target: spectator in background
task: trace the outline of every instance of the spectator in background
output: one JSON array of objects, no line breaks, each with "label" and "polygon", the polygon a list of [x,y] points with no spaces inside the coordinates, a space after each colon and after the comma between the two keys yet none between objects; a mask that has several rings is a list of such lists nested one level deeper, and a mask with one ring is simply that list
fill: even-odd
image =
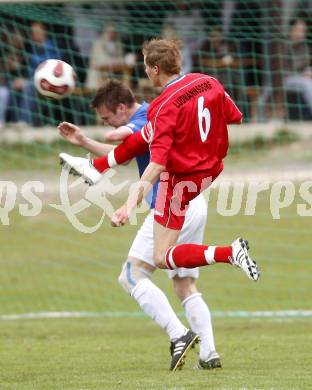
[{"label": "spectator in background", "polygon": [[33,121],[32,115],[36,110],[36,93],[32,78],[36,68],[42,62],[50,58],[61,59],[61,55],[54,42],[48,36],[46,26],[40,22],[32,22],[30,28],[31,36],[31,40],[28,46],[26,46],[26,76],[27,78],[24,83],[20,108],[20,114],[19,121],[37,125],[36,120]]},{"label": "spectator in background", "polygon": [[[241,106],[246,100],[243,87],[245,85],[244,74],[242,71],[244,64],[243,60],[239,55],[239,49],[238,44],[234,41],[230,41],[225,39],[223,34],[221,28],[213,25],[207,38],[203,43],[195,59],[196,68],[198,67],[200,72],[208,73],[210,75],[216,78],[224,85],[225,89]],[[242,110],[244,107],[240,107]]]},{"label": "spectator in background", "polygon": [[307,23],[302,19],[295,19],[289,24],[291,25],[290,32],[290,38],[286,43],[284,58],[285,58],[285,63],[284,67],[285,71],[285,77],[283,82],[283,86],[286,91],[293,91],[301,93],[304,100],[309,108],[311,119],[312,117],[312,65],[311,48],[308,43],[307,36]]},{"label": "spectator in background", "polygon": [[[302,19],[294,19],[290,24],[289,39],[284,41],[283,50],[281,56],[283,60],[282,73],[282,87],[284,91],[299,92],[308,106],[312,118],[312,79],[311,56],[311,49],[308,44],[307,37],[307,23]],[[272,86],[266,85],[258,101],[259,120],[265,118],[266,104],[272,97],[274,90]],[[283,112],[283,116],[285,116],[286,112]]]},{"label": "spectator in background", "polygon": [[225,40],[220,27],[216,26],[213,26],[210,31],[208,38],[203,43],[199,51],[198,60],[197,60],[200,70],[204,70],[218,79],[224,85],[227,90],[233,86],[234,78],[238,76],[230,69],[238,66],[238,48],[233,43],[231,44]]},{"label": "spectator in background", "polygon": [[128,21],[128,14],[126,4],[117,4],[120,2],[88,2],[90,3],[85,2],[81,4],[77,2],[73,3],[74,2],[64,2],[64,11],[72,20],[73,39],[81,54],[85,58],[89,58],[91,53],[92,46],[92,42],[94,42],[103,28],[103,25],[99,26],[99,22],[103,23],[103,15],[105,15],[104,21],[109,21],[110,24],[118,20],[118,24],[122,25]]},{"label": "spectator in background", "polygon": [[24,46],[24,42],[21,34],[17,32],[7,36],[6,41],[6,48],[3,61],[7,88],[9,89],[9,100],[7,118],[10,121],[15,122],[19,120],[19,109],[22,97],[22,92],[26,82],[25,53]]},{"label": "spectator in background", "polygon": [[62,60],[70,64],[74,67],[79,82],[84,84],[86,77],[87,59],[82,54],[74,38],[73,29],[69,26],[52,26],[55,28],[57,48],[58,48],[62,56]]},{"label": "spectator in background", "polygon": [[125,65],[125,57],[122,43],[119,35],[114,25],[110,24],[104,28],[102,33],[95,41],[92,48],[90,56],[88,73],[87,76],[86,86],[91,89],[98,89],[107,78],[117,78],[121,79],[124,77]]},{"label": "spectator in background", "polygon": [[0,130],[4,125],[6,112],[9,100],[9,90],[6,84],[4,76],[4,68],[2,62],[3,58],[1,55],[0,62]]},{"label": "spectator in background", "polygon": [[237,51],[243,61],[243,67],[240,71],[245,86],[257,86],[263,83],[262,77],[264,73],[264,69],[268,72],[264,65],[261,61],[263,49],[263,45],[265,37],[264,30],[266,31],[269,41],[272,42],[272,52],[277,53],[273,48],[274,38],[276,35],[272,29],[279,30],[275,17],[270,18],[266,16],[265,12],[270,12],[273,8],[278,13],[278,8],[274,6],[273,2],[267,1],[265,6],[258,0],[229,0],[224,2],[224,7],[222,14],[222,30],[225,35],[231,42],[235,42]]},{"label": "spectator in background", "polygon": [[86,4],[73,4],[70,2],[64,2],[65,9],[65,13],[69,15],[73,20],[72,24],[73,34],[72,38],[76,46],[78,46],[80,52],[83,57],[89,58],[92,45],[91,44],[97,37],[99,32],[96,23],[91,22],[101,14],[98,9]]},{"label": "spectator in background", "polygon": [[206,35],[206,23],[202,16],[202,10],[190,7],[190,5],[183,1],[179,0],[175,2],[177,9],[176,11],[171,12],[165,17],[163,25],[163,31],[170,27],[178,39],[182,42],[184,53],[182,51],[183,58],[185,63],[183,71],[189,72],[192,71],[193,65],[193,57],[197,52],[199,50]]}]

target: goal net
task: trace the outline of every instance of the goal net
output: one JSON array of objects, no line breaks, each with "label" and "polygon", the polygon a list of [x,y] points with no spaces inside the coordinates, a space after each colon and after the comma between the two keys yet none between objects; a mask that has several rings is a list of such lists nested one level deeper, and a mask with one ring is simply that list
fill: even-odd
[{"label": "goal net", "polygon": [[[202,292],[215,291],[212,307],[219,310],[307,309],[309,300],[300,296],[309,283],[310,252],[311,182],[311,121],[312,116],[311,23],[311,1],[251,0],[224,1],[214,0],[164,1],[117,0],[112,1],[20,2],[0,2],[0,231],[0,290],[2,314],[27,313],[45,311],[86,312],[90,313],[136,311],[137,307],[119,288],[116,280],[138,226],[128,226],[119,231],[112,230],[100,204],[95,204],[83,185],[73,186],[74,193],[67,198],[59,189],[60,171],[57,154],[64,151],[83,156],[86,152],[67,143],[57,134],[56,125],[65,120],[80,126],[91,136],[103,140],[104,129],[90,106],[90,101],[96,89],[108,78],[119,78],[133,89],[139,102],[152,100],[158,93],[151,86],[145,74],[141,48],[145,40],[160,36],[180,39],[183,45],[183,72],[203,72],[218,78],[243,112],[245,125],[230,130],[231,145],[225,171],[219,183],[223,191],[213,190],[209,200],[209,218],[204,242],[224,244],[244,233],[253,245],[252,254],[258,259],[265,275],[261,289],[254,289],[231,270],[222,268],[203,274]],[[78,77],[76,88],[72,96],[60,101],[50,100],[37,95],[32,82],[33,71],[39,62],[52,56],[73,65]],[[118,175],[120,181],[137,178],[135,165],[119,168]],[[167,280],[159,271],[156,281],[167,292],[172,293]],[[113,197],[112,205],[119,206],[126,195],[123,191],[120,197]],[[261,186],[255,202],[256,186],[255,181]],[[294,265],[294,261],[305,269],[304,273]],[[72,209],[70,214],[65,212],[65,204]],[[253,295],[253,306],[247,298]],[[290,278],[296,274],[296,283]]]}]

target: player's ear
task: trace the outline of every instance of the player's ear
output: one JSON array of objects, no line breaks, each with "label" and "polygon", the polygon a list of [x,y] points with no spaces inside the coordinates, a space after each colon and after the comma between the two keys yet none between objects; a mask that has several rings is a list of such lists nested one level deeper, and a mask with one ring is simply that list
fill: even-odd
[{"label": "player's ear", "polygon": [[152,67],[152,69],[155,75],[159,75],[160,70],[159,66],[155,65]]},{"label": "player's ear", "polygon": [[118,109],[118,111],[123,113],[124,112],[125,112],[127,107],[126,106],[125,104],[121,103],[119,103],[117,107],[117,108],[116,112]]}]

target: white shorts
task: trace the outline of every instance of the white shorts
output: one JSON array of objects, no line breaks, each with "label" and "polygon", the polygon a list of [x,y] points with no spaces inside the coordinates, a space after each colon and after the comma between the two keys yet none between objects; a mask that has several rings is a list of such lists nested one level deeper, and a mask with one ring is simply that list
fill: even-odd
[{"label": "white shorts", "polygon": [[[177,242],[178,244],[187,243],[202,244],[207,215],[207,205],[203,196],[200,194],[190,202],[189,207],[186,213],[185,221]],[[155,267],[153,256],[154,241],[153,238],[154,210],[151,210],[138,231],[129,252],[128,256],[133,257],[149,264]],[[168,271],[169,273],[169,277],[172,278],[177,275],[182,278],[185,277],[189,277],[198,278],[199,274],[198,268],[189,269],[187,268],[180,268]]]}]

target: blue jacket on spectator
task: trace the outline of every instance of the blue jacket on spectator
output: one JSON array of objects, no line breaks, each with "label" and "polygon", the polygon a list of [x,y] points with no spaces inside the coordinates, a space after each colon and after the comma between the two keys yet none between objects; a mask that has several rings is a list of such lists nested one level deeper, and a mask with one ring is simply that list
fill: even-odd
[{"label": "blue jacket on spectator", "polygon": [[30,57],[30,61],[28,65],[28,77],[32,77],[35,71],[35,70],[40,63],[48,59],[61,59],[61,55],[60,55],[59,51],[51,39],[47,39],[43,45],[32,44],[31,47],[31,51],[32,53]]}]

